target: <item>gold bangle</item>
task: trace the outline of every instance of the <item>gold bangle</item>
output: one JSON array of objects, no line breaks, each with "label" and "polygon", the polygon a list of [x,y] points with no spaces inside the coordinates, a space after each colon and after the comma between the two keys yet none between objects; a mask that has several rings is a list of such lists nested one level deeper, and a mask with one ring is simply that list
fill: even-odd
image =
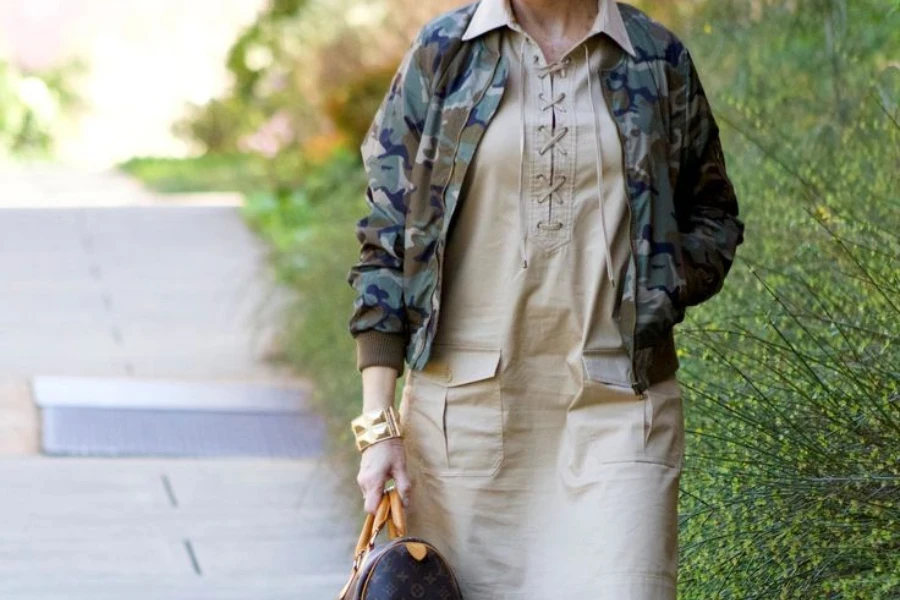
[{"label": "gold bangle", "polygon": [[356,440],[357,449],[361,452],[371,445],[388,439],[402,437],[398,417],[392,405],[387,408],[366,412],[353,420],[351,424]]}]

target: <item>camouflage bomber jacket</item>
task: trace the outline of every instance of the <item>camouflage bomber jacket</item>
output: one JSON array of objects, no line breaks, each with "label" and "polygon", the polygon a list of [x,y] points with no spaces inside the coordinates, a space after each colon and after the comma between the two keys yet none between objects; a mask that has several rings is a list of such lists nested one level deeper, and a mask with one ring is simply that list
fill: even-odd
[{"label": "camouflage bomber jacket", "polygon": [[[487,35],[463,42],[462,38],[478,4],[469,5],[439,17],[424,27],[406,55],[361,147],[368,178],[367,201],[371,212],[358,223],[357,237],[361,245],[360,261],[351,268],[348,280],[357,293],[349,330],[357,342],[359,369],[374,365],[392,366],[402,373],[404,357],[412,369],[421,369],[427,364],[437,326],[441,295],[442,263],[448,227],[460,197],[468,164],[503,95],[509,68]],[[622,52],[616,63],[596,73],[621,137],[631,222],[631,256],[619,291],[615,318],[631,362],[631,381],[636,394],[678,370],[672,328],[683,320],[685,308],[703,302],[720,290],[744,235],[736,198],[727,175],[717,127],[688,51],[674,35],[634,7],[620,3],[620,11],[637,56]]]}]

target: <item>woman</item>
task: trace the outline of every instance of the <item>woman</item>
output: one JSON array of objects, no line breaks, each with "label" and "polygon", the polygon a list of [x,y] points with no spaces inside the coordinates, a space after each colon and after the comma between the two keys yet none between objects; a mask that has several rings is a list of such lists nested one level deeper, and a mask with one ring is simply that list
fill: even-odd
[{"label": "woman", "polygon": [[[582,593],[609,600],[675,599],[677,562],[677,498],[684,448],[684,426],[672,329],[688,307],[703,302],[720,289],[744,234],[736,199],[727,176],[716,125],[688,52],[674,35],[636,9],[605,0],[484,0],[442,16],[424,27],[403,62],[363,146],[371,213],[358,224],[361,257],[349,277],[358,294],[351,325],[363,379],[363,416],[354,423],[362,456],[358,479],[367,511],[373,512],[387,480],[392,478],[409,505],[409,531],[433,541],[454,565],[466,600],[496,599],[543,600]],[[404,372],[404,357],[409,367],[396,428],[392,408],[397,377]]]}]

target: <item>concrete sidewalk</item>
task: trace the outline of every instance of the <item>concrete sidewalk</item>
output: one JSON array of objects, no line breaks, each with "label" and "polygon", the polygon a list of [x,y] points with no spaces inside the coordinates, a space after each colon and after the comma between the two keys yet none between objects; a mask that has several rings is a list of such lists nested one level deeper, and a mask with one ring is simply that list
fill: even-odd
[{"label": "concrete sidewalk", "polygon": [[34,413],[23,398],[30,376],[60,375],[272,382],[290,379],[292,375],[267,363],[282,301],[268,271],[263,248],[246,228],[235,207],[130,207],[114,208],[0,209],[0,332],[0,387],[6,392],[0,406],[0,431],[13,430],[0,447],[5,452],[17,452],[10,444],[20,444],[22,453],[36,450]]},{"label": "concrete sidewalk", "polygon": [[115,208],[29,209],[0,209],[0,362],[0,376],[29,376],[38,372],[79,375],[119,375],[268,380],[285,376],[265,363],[280,301],[268,271],[263,248],[245,226],[235,207],[121,207]]},{"label": "concrete sidewalk", "polygon": [[329,461],[194,461],[51,459],[33,458],[0,460],[0,528],[0,599],[9,600],[287,600],[332,598],[343,584],[357,531],[341,483]]},{"label": "concrete sidewalk", "polygon": [[29,385],[32,376],[57,375],[226,382],[297,383],[290,374],[268,362],[282,299],[266,266],[265,250],[245,226],[235,206],[170,206],[121,176],[83,175],[51,170],[0,179],[0,206],[38,206],[0,209],[0,379],[0,465],[0,598],[7,600],[182,600],[285,600],[331,598],[342,585],[362,516],[358,494],[345,467],[326,456],[305,460],[249,460],[62,459],[38,456],[39,421]]},{"label": "concrete sidewalk", "polygon": [[239,206],[243,200],[240,194],[224,192],[167,194],[163,195],[156,194],[125,174],[109,169],[86,170],[81,168],[39,163],[31,165],[0,165],[0,208],[69,208],[139,206],[173,206],[188,205],[211,206]]}]

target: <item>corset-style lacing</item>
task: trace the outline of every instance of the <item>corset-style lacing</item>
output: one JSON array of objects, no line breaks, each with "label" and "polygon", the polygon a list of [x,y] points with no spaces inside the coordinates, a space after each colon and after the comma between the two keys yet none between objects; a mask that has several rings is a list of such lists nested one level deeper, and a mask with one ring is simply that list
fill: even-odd
[{"label": "corset-style lacing", "polygon": [[[527,74],[525,50],[526,38],[523,34],[520,52],[520,80],[523,86],[520,95],[521,123],[520,127],[519,199],[520,249],[523,267],[527,269],[528,202],[523,194],[524,186],[525,140]],[[595,142],[595,163],[601,225],[603,232],[607,273],[611,283],[615,285],[610,244],[603,206],[602,167],[600,126],[593,91],[593,75],[591,71],[588,45],[583,43],[592,116]],[[552,126],[540,125],[537,129],[545,138],[537,151],[542,156],[552,151],[566,157],[568,151],[560,143],[569,133],[569,127],[556,128],[555,114],[567,112],[562,104],[566,98],[566,93],[561,93],[549,98],[542,92],[537,95],[542,113],[549,111],[554,117]],[[552,167],[549,174],[539,173],[535,177],[545,184],[537,201],[539,205],[547,203],[547,219],[538,221],[537,228],[543,231],[558,231],[564,227],[564,223],[553,219],[553,202],[564,203],[560,191],[567,181],[565,176],[556,174]],[[537,77],[542,80],[557,73],[565,74],[571,63],[570,57],[545,65],[539,65],[539,58],[535,55],[532,60],[536,66]],[[551,90],[553,81],[551,77]]]},{"label": "corset-style lacing", "polygon": [[[568,128],[562,127],[553,134],[544,144],[539,150],[539,154],[543,155],[555,146],[558,142],[562,140],[568,132]],[[542,132],[547,132],[549,128],[541,124],[537,129]],[[557,150],[560,154],[567,155],[567,151],[561,147]]]},{"label": "corset-style lacing", "polygon": [[[553,116],[553,126],[540,125],[537,130],[545,135],[545,140],[537,152],[542,156],[551,150],[563,156],[568,155],[568,151],[559,144],[569,132],[569,127],[556,128],[554,116],[558,113],[566,113],[565,109],[561,104],[566,98],[566,93],[560,93],[548,99],[542,91],[538,96],[542,113],[550,111]],[[566,182],[566,176],[554,174],[555,169],[551,169],[551,175],[538,174],[537,178],[546,182],[546,186],[537,200],[539,204],[548,203],[547,220],[539,220],[536,228],[546,231],[557,231],[565,227],[563,223],[553,218],[552,204],[555,199],[560,204],[564,202],[559,196],[558,192]],[[550,64],[537,66],[537,77],[542,80],[557,73],[564,75],[571,62],[569,56]],[[538,63],[536,55],[533,62]]]},{"label": "corset-style lacing", "polygon": [[[562,60],[552,63],[546,65],[538,66],[538,78],[544,80],[548,75],[552,75],[558,72],[562,72],[565,76],[565,72],[571,62],[570,58],[567,57]],[[538,59],[535,55],[534,62],[537,63]]]},{"label": "corset-style lacing", "polygon": [[564,107],[559,105],[566,97],[566,93],[560,93],[555,99],[548,101],[545,97],[543,93],[539,93],[538,97],[541,101],[545,103],[542,107],[542,110],[546,112],[548,110],[553,110],[557,112],[565,113],[566,111]]},{"label": "corset-style lacing", "polygon": [[[523,268],[528,268],[526,239],[528,234],[527,201],[523,194],[524,186],[526,99],[526,58],[525,53],[526,39],[523,35],[519,56],[520,60],[520,79],[523,83],[523,88],[520,94],[521,125],[520,130],[519,196],[520,248]],[[548,221],[541,220],[537,224],[538,229],[549,231],[559,230],[563,227],[563,223],[551,219],[553,199],[562,204],[562,199],[558,197],[558,192],[566,182],[565,176],[557,176],[538,174],[537,178],[545,182],[546,186],[537,200],[538,204],[548,203]],[[554,131],[542,124],[538,129],[546,138],[538,151],[541,156],[554,149],[564,155],[568,152],[557,144],[569,133],[568,128],[564,127]],[[560,104],[567,98],[562,92],[549,100],[543,92],[538,95],[542,112],[561,113],[566,111]],[[549,76],[560,72],[564,74],[572,59],[567,58],[547,65],[537,65],[537,77],[542,80]],[[536,65],[539,61],[538,56],[534,56],[533,61]]]},{"label": "corset-style lacing", "polygon": [[[566,183],[566,177],[561,175],[562,176],[557,176],[555,182],[552,184],[548,184],[548,186],[543,193],[541,197],[536,201],[540,204],[552,200],[554,195],[557,194],[558,190]],[[536,177],[542,180],[547,180],[548,178],[542,174],[538,174]],[[556,196],[556,201],[561,204],[564,201],[560,198]]]}]

